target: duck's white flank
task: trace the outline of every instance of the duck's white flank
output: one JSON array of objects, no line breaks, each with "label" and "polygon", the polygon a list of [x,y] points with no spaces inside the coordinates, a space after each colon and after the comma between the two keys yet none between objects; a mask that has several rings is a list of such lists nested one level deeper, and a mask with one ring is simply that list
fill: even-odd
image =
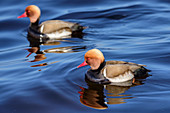
[{"label": "duck's white flank", "polygon": [[43,24],[40,28],[40,32],[42,33],[44,28],[44,26]]},{"label": "duck's white flank", "polygon": [[113,78],[109,78],[105,75],[107,74],[106,71],[106,67],[103,72],[104,76],[111,82],[123,82],[133,79],[134,75],[131,71],[128,71],[123,74]]},{"label": "duck's white flank", "polygon": [[71,37],[71,33],[72,34],[70,31],[64,30],[61,32],[59,32],[57,31],[53,33],[46,34],[50,39],[54,39],[67,38]]}]

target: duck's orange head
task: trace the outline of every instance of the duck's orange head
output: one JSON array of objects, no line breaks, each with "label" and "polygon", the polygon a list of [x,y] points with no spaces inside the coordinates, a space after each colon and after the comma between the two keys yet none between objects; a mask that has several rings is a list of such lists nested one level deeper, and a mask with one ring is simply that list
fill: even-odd
[{"label": "duck's orange head", "polygon": [[41,12],[38,6],[33,5],[29,5],[31,6],[26,7],[25,12],[20,16],[18,16],[18,18],[29,17],[30,21],[30,22],[35,23],[40,16],[41,14]]},{"label": "duck's orange head", "polygon": [[92,67],[99,67],[100,65],[104,60],[104,56],[102,52],[100,50],[96,49],[92,49],[88,51],[87,51],[84,56],[85,61],[81,64],[78,66],[78,68],[83,66],[90,65]]}]

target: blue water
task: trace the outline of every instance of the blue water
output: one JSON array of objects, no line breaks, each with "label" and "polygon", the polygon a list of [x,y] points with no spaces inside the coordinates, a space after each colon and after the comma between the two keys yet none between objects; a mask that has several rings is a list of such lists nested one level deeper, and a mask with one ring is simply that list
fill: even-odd
[{"label": "blue water", "polygon": [[[164,113],[168,113],[170,109],[170,59],[170,2],[167,0],[97,0],[76,0],[72,1],[68,0],[50,0],[22,1],[16,0],[12,1],[6,0],[8,1],[0,1],[0,58],[0,113],[114,113]],[[77,69],[76,66],[83,62],[84,55],[86,51],[93,48],[98,48],[104,53],[106,60],[120,60],[133,62],[147,65],[148,69],[153,70],[148,74],[152,75],[140,81],[140,85],[129,87],[110,86],[112,85],[103,86],[89,85],[84,76],[86,71],[89,67],[85,67]],[[27,38],[27,29],[29,25],[29,18],[18,19],[17,16],[21,15],[27,6],[33,4],[39,6],[42,12],[41,21],[53,19],[59,19],[79,23],[84,26],[88,26],[88,29],[84,30],[84,34],[83,38],[75,38],[60,40],[56,40],[40,45],[40,49],[38,53],[34,53],[27,57],[31,48],[30,43]],[[84,104],[80,103],[82,95],[87,96]],[[95,104],[99,108],[105,107],[105,109],[101,110],[94,108]]]}]

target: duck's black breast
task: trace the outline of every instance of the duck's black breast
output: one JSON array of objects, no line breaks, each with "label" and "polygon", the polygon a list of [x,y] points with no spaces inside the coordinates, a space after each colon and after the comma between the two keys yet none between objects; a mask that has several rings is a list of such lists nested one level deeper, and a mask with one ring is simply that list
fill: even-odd
[{"label": "duck's black breast", "polygon": [[86,78],[93,82],[96,82],[100,84],[106,84],[110,83],[110,81],[104,77],[104,76],[101,71],[105,66],[106,64],[106,62],[104,61],[97,70],[95,70],[89,69],[86,73]]},{"label": "duck's black breast", "polygon": [[92,82],[94,82],[100,84],[110,84],[111,82],[107,79],[100,73],[94,72],[92,70],[88,70],[85,75],[86,79],[87,79]]},{"label": "duck's black breast", "polygon": [[40,16],[35,23],[31,23],[28,29],[28,36],[36,39],[40,39],[40,43],[41,42],[44,40],[48,40],[50,38],[45,34],[44,34],[39,31],[39,26],[40,28],[39,24]]},{"label": "duck's black breast", "polygon": [[95,82],[99,82],[105,79],[105,78],[101,73],[96,71],[96,72],[90,69],[86,72],[86,77],[91,81]]},{"label": "duck's black breast", "polygon": [[36,39],[40,39],[40,41],[45,41],[49,40],[49,37],[45,34],[39,32],[33,29],[31,28],[33,27],[29,27],[28,30],[28,36]]}]

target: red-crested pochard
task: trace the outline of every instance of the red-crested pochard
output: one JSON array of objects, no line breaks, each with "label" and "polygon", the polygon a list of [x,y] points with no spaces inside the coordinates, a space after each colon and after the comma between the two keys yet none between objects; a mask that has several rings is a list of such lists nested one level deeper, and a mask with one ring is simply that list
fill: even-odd
[{"label": "red-crested pochard", "polygon": [[77,67],[77,68],[88,65],[91,67],[86,73],[86,77],[91,81],[96,82],[101,84],[110,83],[122,83],[127,81],[132,80],[133,84],[135,82],[135,78],[137,77],[141,77],[146,75],[146,74],[150,71],[143,67],[146,65],[144,65],[128,62],[120,61],[113,61],[115,60],[109,61],[105,61],[104,55],[103,54],[100,50],[96,49],[93,49],[86,52],[84,57],[85,61]]},{"label": "red-crested pochard", "polygon": [[59,20],[50,20],[43,22],[39,25],[39,22],[41,13],[40,8],[34,5],[29,5],[31,6],[26,7],[25,12],[20,16],[17,17],[19,18],[28,17],[30,20],[30,26],[28,30],[29,35],[36,38],[49,38],[47,39],[56,38],[54,39],[61,38],[67,38],[77,33],[78,32],[82,32],[82,30],[86,28],[77,23],[73,23]]}]

